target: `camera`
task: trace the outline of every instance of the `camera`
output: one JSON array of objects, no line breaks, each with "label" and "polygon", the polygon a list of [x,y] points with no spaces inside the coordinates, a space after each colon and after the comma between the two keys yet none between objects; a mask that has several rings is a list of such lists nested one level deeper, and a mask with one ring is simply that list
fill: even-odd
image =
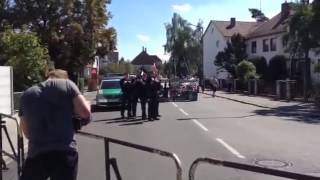
[{"label": "camera", "polygon": [[84,126],[90,123],[91,119],[91,117],[90,117],[86,119],[84,119],[78,116],[73,116],[72,120],[73,124],[74,130],[77,131],[81,130],[82,126]]}]

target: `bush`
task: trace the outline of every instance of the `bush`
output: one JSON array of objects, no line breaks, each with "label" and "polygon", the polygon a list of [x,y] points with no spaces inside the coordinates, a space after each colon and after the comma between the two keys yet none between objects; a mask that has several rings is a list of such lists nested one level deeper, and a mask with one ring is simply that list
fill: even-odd
[{"label": "bush", "polygon": [[277,80],[286,79],[288,74],[287,68],[287,64],[286,63],[288,59],[284,56],[282,55],[278,55],[271,58],[268,69],[268,75],[267,79],[272,82],[276,81]]},{"label": "bush", "polygon": [[13,82],[15,91],[22,91],[38,82],[43,81],[47,68],[48,68],[47,63],[49,59],[48,50],[42,46],[39,39],[35,33],[27,32],[21,32],[17,33],[12,30],[8,29],[0,34],[0,65],[13,66]]},{"label": "bush", "polygon": [[241,61],[237,66],[236,69],[237,76],[240,80],[245,81],[249,80],[247,79],[255,78],[256,76],[256,68],[253,63],[250,62],[246,60]]},{"label": "bush", "polygon": [[264,79],[264,81],[267,77],[268,69],[267,62],[265,58],[261,56],[256,56],[258,57],[253,57],[248,60],[253,63],[255,65],[256,69],[257,76],[258,74],[260,78],[260,79]]}]

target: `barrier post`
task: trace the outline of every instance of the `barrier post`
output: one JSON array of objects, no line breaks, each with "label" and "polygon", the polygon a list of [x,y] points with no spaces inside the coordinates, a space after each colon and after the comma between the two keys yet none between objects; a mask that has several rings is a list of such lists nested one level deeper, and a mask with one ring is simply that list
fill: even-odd
[{"label": "barrier post", "polygon": [[106,138],[104,138],[105,154],[105,166],[106,180],[110,180],[111,179],[110,172],[110,153],[109,140]]}]

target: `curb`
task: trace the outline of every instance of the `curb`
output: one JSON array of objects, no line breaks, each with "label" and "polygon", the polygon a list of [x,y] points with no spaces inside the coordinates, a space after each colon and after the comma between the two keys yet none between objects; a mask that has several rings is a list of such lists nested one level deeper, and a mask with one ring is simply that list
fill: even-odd
[{"label": "curb", "polygon": [[[273,108],[266,106],[260,105],[253,103],[243,101],[231,98],[229,98],[222,96],[217,95],[214,97],[216,97],[229,100],[240,103],[254,106],[268,109],[273,109]],[[210,95],[212,94],[205,93],[201,93],[206,95]]]}]

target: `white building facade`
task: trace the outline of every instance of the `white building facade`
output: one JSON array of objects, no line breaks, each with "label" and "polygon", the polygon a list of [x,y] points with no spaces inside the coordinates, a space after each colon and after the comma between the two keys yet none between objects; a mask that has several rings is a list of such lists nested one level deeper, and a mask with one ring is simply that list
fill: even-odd
[{"label": "white building facade", "polygon": [[[264,22],[247,22],[235,21],[235,18],[231,18],[230,22],[224,21],[211,21],[208,26],[203,37],[203,61],[204,79],[211,79],[215,77],[219,79],[226,79],[228,73],[219,74],[218,69],[214,64],[215,59],[217,54],[225,48],[228,41],[232,35],[238,33],[246,38],[247,52],[249,58],[254,57],[264,57],[268,64],[273,57],[277,55],[283,55],[289,58],[289,54],[287,53],[283,43],[283,37],[288,30],[288,19],[293,12],[290,3],[283,3],[281,6],[281,12],[269,20]],[[314,72],[314,67],[320,63],[320,56],[313,51],[310,52],[311,66],[311,75],[314,82],[320,82],[320,74]],[[291,66],[290,62],[287,62],[288,68]],[[299,67],[299,64],[295,65]]]},{"label": "white building facade", "polygon": [[221,51],[223,51],[226,46],[227,42],[226,38],[222,35],[220,31],[215,27],[215,25],[214,21],[211,21],[203,37],[203,58],[204,64],[203,62],[204,78],[207,79],[211,79],[211,78],[219,76],[219,74],[223,75],[223,73],[218,73],[218,67],[214,65],[215,58],[217,54]]}]

